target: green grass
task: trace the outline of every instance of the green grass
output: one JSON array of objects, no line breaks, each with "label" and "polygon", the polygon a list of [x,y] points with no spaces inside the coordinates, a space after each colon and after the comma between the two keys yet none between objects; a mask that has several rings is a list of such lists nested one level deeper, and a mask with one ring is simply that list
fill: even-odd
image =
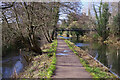
[{"label": "green grass", "polygon": [[[53,50],[53,56],[52,61],[50,66],[47,70],[47,78],[51,78],[52,74],[53,75],[56,68],[56,52],[57,44],[57,40],[55,41],[51,44],[52,46],[50,50]],[[48,56],[50,56],[49,53]]]},{"label": "green grass", "polygon": [[[94,77],[92,78],[115,78],[115,76],[110,76],[107,74],[108,73],[103,71],[98,67],[91,67],[88,63],[87,65],[88,61],[87,61],[82,58],[80,58],[80,61],[84,67],[85,67],[86,71],[90,72],[90,74]],[[65,40],[65,41],[71,50],[77,55],[78,55],[78,52],[74,50],[75,46],[74,44],[67,40]],[[96,79],[98,80],[100,79]],[[104,79],[102,79],[102,80],[103,80]]]},{"label": "green grass", "polygon": [[51,77],[54,73],[55,68],[56,70],[56,52],[57,44],[57,40],[54,40],[53,43],[52,43],[46,46],[50,46],[50,48],[48,49],[44,49],[43,52],[47,52],[47,53],[40,55],[36,55],[38,56],[33,57],[34,59],[31,63],[31,65],[27,66],[26,67],[24,71],[25,72],[20,73],[18,77],[21,78],[21,77],[24,78],[41,78],[42,79],[47,78],[51,78]]}]

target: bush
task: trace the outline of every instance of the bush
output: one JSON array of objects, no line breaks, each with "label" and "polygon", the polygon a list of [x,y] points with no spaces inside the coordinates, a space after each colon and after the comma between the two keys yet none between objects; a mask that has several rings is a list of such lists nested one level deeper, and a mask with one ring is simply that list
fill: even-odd
[{"label": "bush", "polygon": [[99,36],[100,38],[99,34],[93,34],[93,38],[94,40],[98,40]]}]

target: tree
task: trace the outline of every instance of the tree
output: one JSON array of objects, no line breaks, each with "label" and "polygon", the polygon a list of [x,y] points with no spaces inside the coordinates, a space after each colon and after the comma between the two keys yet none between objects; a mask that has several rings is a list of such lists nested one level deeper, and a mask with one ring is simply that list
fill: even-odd
[{"label": "tree", "polygon": [[54,40],[55,32],[56,34],[57,25],[59,18],[59,14],[60,10],[59,12],[60,4],[60,2],[56,2],[58,3],[54,3],[54,8],[53,13],[55,13],[53,18],[54,18],[53,28],[54,28],[52,32],[51,38],[53,39],[51,40]]},{"label": "tree", "polygon": [[59,20],[60,13],[65,14],[69,14],[74,12],[75,13],[80,13],[81,7],[81,3],[79,2],[64,2],[66,3],[60,2],[54,3],[55,5],[55,9],[56,10],[52,11],[56,13],[56,15],[54,15],[54,21],[55,19],[54,24],[53,28],[54,28],[52,32],[51,38],[54,39],[54,37],[56,32],[57,26],[57,24]]},{"label": "tree", "polygon": [[[56,32],[57,24],[59,20],[59,13],[60,11],[64,12],[69,13],[67,9],[74,11],[73,9],[75,8],[74,6],[69,3],[51,2],[47,3],[31,2],[18,2],[20,3],[15,2],[14,5],[8,8],[6,8],[3,10],[2,11],[3,26],[4,28],[2,29],[3,33],[2,40],[3,38],[3,44],[8,45],[8,43],[6,42],[12,43],[12,44],[16,42],[16,39],[20,44],[24,44],[24,47],[20,47],[23,48],[28,48],[32,51],[36,52],[38,54],[42,54],[41,45],[44,42],[42,41],[46,41],[50,43],[51,43],[53,38],[54,38]],[[7,3],[9,2],[5,2],[5,4],[9,4]],[[9,3],[11,5],[14,3]]]},{"label": "tree", "polygon": [[[35,35],[36,29],[35,31],[36,27],[34,25],[33,17],[35,18],[35,16],[31,14],[33,10],[34,7],[35,8],[33,5],[34,5],[34,3],[32,4],[31,2],[31,4],[33,8],[31,8],[29,7],[31,7],[29,3],[25,3],[26,2],[22,3],[16,3],[16,5],[12,7],[5,12],[5,11],[4,9],[3,14],[4,18],[8,25],[8,29],[12,29],[12,33],[15,33],[15,38],[20,37],[18,38],[22,40],[19,41],[23,42],[20,44],[26,44],[23,46],[26,46],[31,50],[39,54],[42,54],[42,49],[41,51],[40,47],[37,42],[36,37],[36,33]],[[10,25],[10,24],[17,25],[13,27],[11,26]],[[6,33],[11,34],[11,33],[6,32]],[[7,17],[10,16],[10,19]],[[5,35],[3,34],[3,36],[7,36]]]},{"label": "tree", "polygon": [[96,17],[97,22],[96,20],[97,29],[96,27],[97,32],[103,39],[103,41],[106,40],[109,35],[109,30],[108,26],[107,26],[110,15],[108,5],[107,3],[102,3],[102,0],[99,7],[99,16],[95,8],[95,7],[94,3],[93,5],[94,10]]},{"label": "tree", "polygon": [[113,23],[114,25],[114,34],[119,36],[120,38],[120,14],[119,13],[115,16],[114,17]]},{"label": "tree", "polygon": [[[44,31],[40,29],[43,27],[46,28],[46,25],[48,22],[43,21],[49,17],[50,16],[46,16],[49,15],[44,13],[49,9],[45,9],[47,8],[44,6],[48,5],[44,3],[43,4],[39,3],[34,3],[34,2],[29,3],[23,2],[25,3],[17,3],[12,7],[8,9],[3,10],[3,20],[6,21],[6,22],[8,26],[5,27],[9,28],[7,29],[13,31],[9,33],[9,32],[4,29],[3,30],[5,34],[3,34],[3,37],[4,37],[11,34],[12,36],[14,32],[15,34],[14,38],[9,38],[10,39],[14,40],[14,41],[18,39],[14,39],[18,37],[20,38],[17,38],[22,40],[18,40],[22,42],[20,43],[25,45],[23,46],[26,48],[28,48],[33,51],[39,54],[42,54],[42,50],[40,49],[40,45],[41,43],[39,42],[37,37],[41,37],[39,36],[43,33],[40,33],[40,31]],[[47,35],[48,38],[48,32],[45,34],[43,35]],[[16,25],[14,26],[10,26],[10,24]],[[46,29],[44,30],[46,31],[48,30]],[[5,40],[3,41],[7,40],[3,38]]]},{"label": "tree", "polygon": [[12,2],[12,4],[6,4],[6,2],[3,6],[3,3],[1,7],[0,5],[0,9],[5,9],[10,8],[14,6],[15,2]]}]

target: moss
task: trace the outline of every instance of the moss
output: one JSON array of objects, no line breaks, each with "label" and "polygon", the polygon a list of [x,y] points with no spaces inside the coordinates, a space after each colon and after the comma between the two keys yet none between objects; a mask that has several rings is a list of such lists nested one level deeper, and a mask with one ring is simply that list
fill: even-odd
[{"label": "moss", "polygon": [[[73,43],[70,42],[71,41],[65,40],[66,43],[67,43],[67,44],[71,50],[77,55],[80,57],[80,61],[82,64],[85,67],[86,71],[90,72],[90,73],[93,76],[93,78],[116,78],[116,76],[111,73],[106,72],[99,67],[96,67],[96,66],[90,66],[90,64],[89,61],[84,59],[83,57],[79,56],[79,53],[76,50],[80,51],[80,50],[78,50],[78,47],[74,45]],[[75,48],[77,49],[75,50]],[[83,52],[82,50],[81,52]],[[80,49],[80,48],[79,49]],[[110,74],[110,75],[109,75]]]}]

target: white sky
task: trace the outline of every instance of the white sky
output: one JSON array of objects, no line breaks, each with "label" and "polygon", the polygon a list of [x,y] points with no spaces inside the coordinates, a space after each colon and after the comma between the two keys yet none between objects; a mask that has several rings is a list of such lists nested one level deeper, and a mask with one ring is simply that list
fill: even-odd
[{"label": "white sky", "polygon": [[82,8],[82,12],[83,12],[87,13],[88,11],[89,3],[87,2],[82,2],[83,7]]},{"label": "white sky", "polygon": [[[82,6],[83,4],[82,8],[82,12],[83,12],[87,14],[88,12],[88,7],[90,6],[89,3],[90,2],[86,2],[82,1]],[[66,16],[66,14],[62,14],[60,17],[60,19],[66,19],[67,14]]]},{"label": "white sky", "polygon": [[[59,1],[66,2],[76,2],[80,1],[87,2],[100,2],[101,0],[23,0],[29,2],[34,2],[32,1],[37,2],[49,2],[47,1],[52,2],[54,1],[55,2],[61,2]],[[102,0],[104,2],[116,2],[120,1],[120,0]],[[14,0],[0,0],[0,1],[4,1],[11,2],[16,1]],[[24,1],[22,0],[16,0],[18,2]]]}]

